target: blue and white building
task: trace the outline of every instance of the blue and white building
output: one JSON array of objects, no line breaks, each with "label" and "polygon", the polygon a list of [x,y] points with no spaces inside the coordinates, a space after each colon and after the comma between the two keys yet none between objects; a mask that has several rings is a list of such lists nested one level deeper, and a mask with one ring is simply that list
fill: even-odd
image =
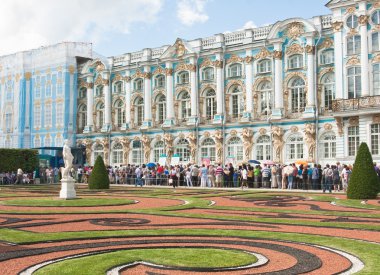
[{"label": "blue and white building", "polygon": [[[326,4],[332,14],[314,17],[310,19],[292,18],[267,26],[191,40],[178,38],[173,44],[107,58],[96,57],[88,44],[69,44],[77,50],[53,67],[33,58],[33,67],[8,67],[3,61],[14,64],[23,53],[1,58],[1,144],[7,147],[36,147],[40,144],[46,145],[47,135],[53,141],[59,135],[75,139],[78,146],[85,146],[87,162],[92,163],[101,154],[109,165],[156,162],[165,154],[169,163],[175,159],[183,163],[208,161],[213,162],[241,162],[255,159],[260,161],[272,159],[280,162],[289,163],[301,159],[318,163],[353,162],[360,142],[368,142],[376,161],[380,159],[380,2],[366,0],[331,0]],[[64,110],[64,125],[57,124],[57,107],[53,107],[52,124],[46,113],[46,104],[57,104],[62,100]],[[57,96],[58,88],[47,94],[46,82],[57,83],[60,65],[65,85],[63,96]],[[46,56],[48,64],[54,64],[56,57]],[[53,82],[53,74],[46,71],[48,67],[57,74]],[[11,96],[6,92],[10,89],[19,91]],[[31,72],[28,84],[25,72]],[[16,82],[17,71],[20,77]]]}]

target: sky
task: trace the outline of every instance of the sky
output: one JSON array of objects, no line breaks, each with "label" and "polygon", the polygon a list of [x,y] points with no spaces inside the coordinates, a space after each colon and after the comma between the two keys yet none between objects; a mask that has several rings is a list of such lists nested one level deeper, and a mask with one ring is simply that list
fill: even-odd
[{"label": "sky", "polygon": [[108,57],[141,50],[145,48],[153,48],[173,44],[178,37],[187,40],[207,37],[216,34],[272,24],[279,20],[295,17],[309,18],[320,15],[331,14],[325,5],[329,0],[111,0],[107,1],[101,0],[2,0],[0,12],[0,56],[16,52],[40,47],[65,41],[92,42],[94,51]]}]

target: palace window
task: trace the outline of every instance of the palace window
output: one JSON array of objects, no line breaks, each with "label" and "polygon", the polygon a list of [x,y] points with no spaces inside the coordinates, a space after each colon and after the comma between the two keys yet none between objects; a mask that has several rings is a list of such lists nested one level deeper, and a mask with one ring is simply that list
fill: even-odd
[{"label": "palace window", "polygon": [[319,145],[321,156],[326,159],[335,159],[336,155],[336,138],[335,134],[331,132],[332,133],[327,133],[322,136],[319,142],[320,145]]},{"label": "palace window", "polygon": [[373,65],[373,95],[380,95],[380,63],[378,63]]},{"label": "palace window", "polygon": [[355,15],[351,15],[347,18],[346,22],[346,26],[351,29],[353,29],[357,27],[358,25],[358,17]]},{"label": "palace window", "polygon": [[64,123],[64,107],[63,102],[58,102],[56,105],[56,124],[62,126]]},{"label": "palace window", "polygon": [[258,73],[267,73],[271,72],[271,60],[267,59],[265,59],[260,61],[259,61],[257,65],[257,69]]},{"label": "palace window", "polygon": [[259,87],[260,101],[260,111],[262,115],[268,115],[271,113],[272,105],[272,86],[270,82],[269,81],[265,81],[261,83],[260,83]]},{"label": "palace window", "polygon": [[228,76],[231,77],[240,77],[242,74],[242,65],[237,63],[235,64],[231,64],[228,68]]},{"label": "palace window", "polygon": [[330,49],[328,50],[326,50],[321,53],[320,59],[321,65],[325,65],[334,63],[334,50]]},{"label": "palace window", "polygon": [[79,98],[86,98],[87,89],[83,87],[79,90]]},{"label": "palace window", "polygon": [[41,106],[39,105],[34,105],[33,115],[34,119],[34,128],[40,128],[41,126]]},{"label": "palace window", "polygon": [[208,158],[210,159],[210,162],[215,162],[216,157],[215,144],[214,140],[210,138],[206,138],[202,143],[201,146],[201,159]]},{"label": "palace window", "polygon": [[349,55],[360,54],[361,48],[361,36],[359,35],[355,35],[347,38],[347,55]]},{"label": "palace window", "polygon": [[271,158],[271,150],[270,137],[267,135],[262,135],[257,139],[256,152],[257,156],[256,159],[259,160],[270,160]]},{"label": "palace window", "polygon": [[50,135],[49,135],[45,137],[44,142],[44,146],[46,147],[50,147],[52,144],[52,139]]},{"label": "palace window", "polygon": [[12,113],[9,109],[5,114],[5,120],[6,132],[11,132],[12,128]]},{"label": "palace window", "polygon": [[289,57],[288,64],[288,68],[291,69],[299,69],[303,67],[303,56],[301,54],[297,54]]},{"label": "palace window", "polygon": [[96,90],[95,96],[98,97],[102,97],[103,95],[103,86],[98,86],[97,85]]},{"label": "palace window", "polygon": [[104,121],[104,105],[101,101],[97,106],[96,111],[96,116],[97,120],[96,123],[98,128],[101,129],[103,127]]},{"label": "palace window", "polygon": [[216,94],[214,90],[212,89],[210,90],[208,90],[206,94],[206,119],[209,120],[213,119],[213,118],[216,113],[216,104],[217,106],[216,98]]},{"label": "palace window", "polygon": [[189,72],[185,71],[181,71],[183,72],[179,72],[177,76],[177,84],[181,85],[186,84],[190,83],[189,82]]},{"label": "palace window", "polygon": [[123,82],[121,81],[119,81],[115,83],[114,86],[114,93],[122,93],[123,91]]},{"label": "palace window", "polygon": [[63,145],[64,141],[63,143],[63,138],[61,134],[58,134],[55,139],[55,146],[58,147],[63,147],[64,143]]},{"label": "palace window", "polygon": [[41,140],[39,136],[36,136],[34,139],[34,148],[38,148],[41,147]]},{"label": "palace window", "polygon": [[139,92],[143,91],[143,79],[139,78],[135,80],[133,84],[134,90],[135,91]]},{"label": "palace window", "polygon": [[203,69],[202,74],[202,80],[207,81],[215,80],[214,79],[214,68],[210,67]]},{"label": "palace window", "polygon": [[160,156],[164,154],[165,153],[164,150],[164,142],[162,141],[157,141],[155,144],[153,151],[154,155],[154,160],[152,160],[156,163],[160,161],[159,160]]},{"label": "palace window", "polygon": [[46,87],[46,97],[50,97],[52,96],[51,81],[51,76],[49,75],[47,76]]},{"label": "palace window", "polygon": [[332,100],[336,99],[335,98],[335,88],[334,75],[333,73],[329,73],[324,76],[322,80],[323,90],[324,100],[323,98],[324,108],[327,110],[332,110]]},{"label": "palace window", "polygon": [[62,76],[62,72],[58,72],[57,85],[57,93],[58,95],[62,95],[63,93],[63,85],[64,81]]},{"label": "palace window", "polygon": [[183,91],[180,95],[179,97],[180,103],[180,110],[181,118],[183,121],[187,120],[190,116],[191,115],[190,100],[190,96],[188,92],[187,91]]},{"label": "palace window", "polygon": [[95,162],[98,156],[101,156],[103,159],[104,162],[104,149],[103,145],[100,144],[96,144],[94,147],[93,153],[94,155],[93,161]]},{"label": "palace window", "polygon": [[380,10],[377,10],[373,12],[371,16],[371,19],[374,24],[379,25],[380,23]]},{"label": "palace window", "polygon": [[358,148],[359,148],[360,141],[359,136],[359,126],[350,126],[352,127],[348,127],[348,156],[356,156]]},{"label": "palace window", "polygon": [[354,67],[348,68],[347,79],[348,77],[348,98],[356,98],[361,97],[361,88],[362,90],[361,83],[361,69],[358,65],[357,67]]},{"label": "palace window", "polygon": [[304,80],[301,78],[297,78],[292,81],[290,86],[291,90],[291,112],[294,113],[298,113],[303,112],[306,105],[305,84]]},{"label": "palace window", "polygon": [[79,132],[82,132],[84,128],[87,124],[87,106],[83,104],[83,105],[80,106],[78,110],[78,126]]},{"label": "palace window", "polygon": [[380,32],[373,32],[372,35],[372,51],[379,51],[380,49],[380,41],[379,36]]},{"label": "palace window", "polygon": [[154,80],[155,88],[164,88],[165,86],[165,76],[163,75],[160,75],[156,76]]},{"label": "palace window", "polygon": [[119,128],[122,127],[122,124],[125,123],[125,119],[124,104],[122,100],[117,100],[114,105],[115,109],[116,119],[115,119],[117,123],[116,122],[116,126]]},{"label": "palace window", "polygon": [[242,116],[242,114],[244,111],[244,103],[243,94],[239,88],[237,87],[235,87],[232,92],[232,96],[231,94],[232,100],[232,110],[231,108],[232,113],[231,113],[233,118],[237,118]]},{"label": "palace window", "polygon": [[7,137],[4,142],[4,148],[11,148],[11,141],[10,137]]},{"label": "palace window", "polygon": [[113,146],[112,153],[112,163],[115,165],[119,165],[123,163],[123,147],[121,143],[117,143]]},{"label": "palace window", "polygon": [[137,126],[141,126],[144,119],[144,102],[143,98],[139,97],[135,100],[135,121]]},{"label": "palace window", "polygon": [[132,164],[134,164],[139,165],[143,163],[143,154],[142,145],[141,141],[137,140],[134,140],[132,143]]},{"label": "palace window", "polygon": [[51,127],[52,125],[52,104],[50,103],[46,103],[45,108],[45,127]]},{"label": "palace window", "polygon": [[371,127],[371,153],[374,155],[379,155],[380,153],[379,148],[380,150],[380,124],[372,124]]},{"label": "palace window", "polygon": [[166,97],[163,95],[162,95],[158,97],[156,102],[157,106],[157,122],[161,124],[163,123],[166,117]]},{"label": "palace window", "polygon": [[244,156],[243,153],[243,147],[242,140],[238,137],[233,137],[228,141],[227,146],[227,156],[230,157],[235,158],[233,159],[237,162],[239,162],[243,161]]},{"label": "palace window", "polygon": [[301,135],[297,135],[297,134],[289,137],[286,143],[286,147],[287,158],[288,160],[292,160],[303,159],[304,155],[303,148],[304,150],[304,145],[303,138]]},{"label": "palace window", "polygon": [[180,161],[183,162],[189,162],[190,160],[190,155],[189,142],[185,139],[181,138],[177,143],[175,149],[175,154],[178,154],[180,157]]}]

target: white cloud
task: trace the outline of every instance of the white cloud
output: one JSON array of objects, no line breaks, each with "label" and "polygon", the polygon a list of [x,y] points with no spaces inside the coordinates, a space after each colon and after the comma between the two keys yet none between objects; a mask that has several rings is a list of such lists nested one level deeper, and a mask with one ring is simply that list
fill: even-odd
[{"label": "white cloud", "polygon": [[251,21],[247,21],[241,29],[238,29],[238,31],[239,31],[252,28],[257,28],[257,26],[254,22],[250,20]]},{"label": "white cloud", "polygon": [[206,22],[209,18],[209,17],[205,11],[205,7],[208,0],[180,0],[177,4],[177,16],[181,23],[187,26],[191,26],[196,23],[202,23]]},{"label": "white cloud", "polygon": [[150,24],[156,21],[164,0],[115,0],[108,2],[101,0],[35,0],[31,1],[19,0],[5,0],[1,2],[0,17],[0,34],[1,40],[0,55],[11,53],[63,41],[84,41],[97,42],[106,38],[108,32],[126,33],[130,32],[134,24],[139,23],[146,24]]}]

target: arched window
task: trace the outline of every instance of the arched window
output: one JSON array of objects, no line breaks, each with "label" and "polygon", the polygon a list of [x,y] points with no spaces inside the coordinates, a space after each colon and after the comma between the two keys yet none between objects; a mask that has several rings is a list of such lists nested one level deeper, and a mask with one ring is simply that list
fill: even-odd
[{"label": "arched window", "polygon": [[78,110],[78,115],[79,119],[78,120],[78,127],[79,131],[83,131],[84,128],[87,124],[87,106],[83,104],[83,105],[80,106]]},{"label": "arched window", "polygon": [[105,88],[101,85],[96,87],[96,91],[95,96],[98,97],[102,97],[103,95],[103,88]]},{"label": "arched window", "polygon": [[380,153],[380,124],[378,123],[374,124],[371,124],[371,151],[372,155],[379,155]]},{"label": "arched window", "polygon": [[47,135],[44,140],[44,146],[46,147],[50,147],[52,144],[52,139],[50,135]]},{"label": "arched window", "polygon": [[322,158],[329,159],[335,159],[336,155],[336,137],[334,133],[333,132],[329,132],[329,133],[324,134],[321,138],[319,142],[320,154]]},{"label": "arched window", "polygon": [[124,104],[122,100],[117,100],[114,105],[116,117],[115,119],[116,121],[116,126],[119,128],[121,128],[123,124],[124,122],[125,124],[125,117]]},{"label": "arched window", "polygon": [[333,73],[329,73],[322,77],[323,90],[323,94],[324,98],[323,97],[324,108],[327,110],[331,110],[332,108],[332,100],[336,99],[335,98],[335,88],[334,75]]},{"label": "arched window", "polygon": [[114,86],[114,93],[122,93],[123,91],[123,82],[121,81],[119,81],[115,83]]},{"label": "arched window", "polygon": [[159,160],[160,156],[164,154],[164,142],[162,141],[157,141],[155,144],[153,151],[154,153],[154,162],[156,162],[156,164]]},{"label": "arched window", "polygon": [[238,137],[233,137],[228,141],[227,146],[227,155],[235,160],[235,162],[239,162],[243,161],[243,156],[244,158],[243,151],[243,147],[242,140]]},{"label": "arched window", "polygon": [[359,126],[351,126],[347,128],[348,136],[348,156],[356,156],[359,147],[360,141],[359,130]]},{"label": "arched window", "polygon": [[303,67],[303,56],[301,54],[297,54],[289,57],[288,65],[289,69],[298,69]]},{"label": "arched window", "polygon": [[137,98],[136,98],[134,103],[135,107],[135,121],[137,125],[137,126],[141,126],[144,119],[144,102],[143,98],[139,97]]},{"label": "arched window", "polygon": [[320,60],[321,65],[325,65],[334,63],[334,50],[332,49],[327,49],[329,50],[325,50],[321,53]]},{"label": "arched window", "polygon": [[180,116],[183,122],[184,121],[185,121],[190,117],[191,113],[190,100],[190,96],[188,92],[187,91],[183,91],[179,96],[180,106]]},{"label": "arched window", "polygon": [[305,83],[303,79],[298,77],[299,78],[296,78],[292,81],[290,86],[291,90],[291,111],[292,113],[296,113],[303,112],[306,105],[305,88]]},{"label": "arched window", "polygon": [[175,154],[179,155],[180,157],[180,161],[183,162],[188,162],[190,161],[190,157],[189,142],[185,139],[180,139],[177,143],[175,147]]},{"label": "arched window", "polygon": [[165,86],[165,76],[163,75],[157,75],[154,80],[155,88],[164,88]]},{"label": "arched window", "polygon": [[163,123],[166,117],[166,97],[164,95],[160,95],[157,99],[156,103],[157,105],[157,122],[161,124]]},{"label": "arched window", "polygon": [[352,67],[348,68],[347,76],[348,80],[348,98],[357,98],[361,97],[361,88],[362,90],[361,81],[361,68],[358,66],[354,67]]},{"label": "arched window", "polygon": [[380,49],[380,45],[379,34],[380,32],[373,32],[371,36],[372,36],[372,51],[379,51]]},{"label": "arched window", "polygon": [[358,17],[355,15],[351,15],[347,18],[346,23],[347,27],[351,29],[356,28],[358,25]]},{"label": "arched window", "polygon": [[96,144],[94,147],[93,153],[94,155],[93,162],[94,164],[98,156],[101,156],[103,159],[104,162],[104,149],[103,145],[99,144]]},{"label": "arched window", "polygon": [[143,152],[142,145],[141,141],[138,140],[134,140],[132,143],[132,164],[134,164],[139,165],[143,163]]},{"label": "arched window", "polygon": [[234,63],[236,64],[231,64],[228,68],[228,76],[231,77],[240,77],[242,74],[242,65],[238,63]]},{"label": "arched window", "polygon": [[361,36],[359,35],[352,35],[354,36],[349,36],[347,39],[347,55],[359,54],[361,50]]},{"label": "arched window", "polygon": [[115,143],[112,149],[112,163],[115,165],[119,165],[123,163],[123,148],[122,144],[118,143]]},{"label": "arched window", "polygon": [[287,139],[286,146],[287,159],[291,161],[293,161],[299,159],[303,159],[304,155],[303,148],[304,150],[304,146],[303,137],[300,135],[299,135],[295,134],[297,135],[292,135]]},{"label": "arched window", "polygon": [[64,123],[64,102],[57,102],[56,105],[56,124],[62,126]]},{"label": "arched window", "polygon": [[183,72],[179,72],[177,76],[177,83],[181,85],[186,84],[190,83],[189,82],[189,72],[185,71],[181,71]]},{"label": "arched window", "polygon": [[243,94],[239,87],[234,87],[232,91],[232,100],[231,105],[232,103],[231,113],[233,118],[236,118],[241,117],[244,111],[244,103]]},{"label": "arched window", "polygon": [[63,145],[63,139],[62,135],[58,134],[55,139],[55,146],[58,147],[63,147],[64,143]]},{"label": "arched window", "polygon": [[202,72],[202,80],[207,81],[215,80],[214,79],[214,68],[210,67],[206,67],[208,68],[204,68]]},{"label": "arched window", "polygon": [[258,73],[268,73],[272,71],[271,66],[271,60],[267,59],[266,59],[259,61],[257,65],[257,69]]},{"label": "arched window", "polygon": [[96,108],[96,116],[97,120],[96,123],[98,128],[101,129],[103,127],[104,121],[104,103],[100,102],[100,104],[99,102]]},{"label": "arched window", "polygon": [[34,105],[33,114],[34,128],[40,128],[41,126],[41,105]]},{"label": "arched window", "polygon": [[257,143],[256,147],[257,151],[257,155],[256,159],[259,160],[270,160],[271,158],[271,150],[270,137],[267,135],[262,135],[257,139]]},{"label": "arched window", "polygon": [[51,127],[52,125],[52,103],[50,102],[48,103],[46,103],[44,109],[45,107],[45,114],[44,118],[45,122],[45,127]]},{"label": "arched window", "polygon": [[5,116],[5,122],[6,132],[8,133],[12,131],[12,119],[13,115],[12,110],[11,108],[7,108],[7,109],[4,116]]},{"label": "arched window", "polygon": [[213,119],[213,118],[216,113],[216,104],[217,106],[216,98],[216,94],[214,90],[212,89],[211,89],[206,92],[206,107],[205,105],[206,111],[206,119],[209,120]]},{"label": "arched window", "polygon": [[85,87],[81,87],[83,88],[80,88],[79,93],[79,98],[82,98],[80,99],[85,98],[86,98],[87,90]]},{"label": "arched window", "polygon": [[260,99],[260,110],[262,115],[268,115],[271,113],[272,105],[272,86],[270,82],[269,81],[265,81],[261,83],[260,83],[259,87]]},{"label": "arched window", "polygon": [[373,95],[380,95],[380,63],[378,63],[373,65]]},{"label": "arched window", "polygon": [[201,157],[202,159],[209,158],[210,160],[210,162],[215,162],[216,156],[216,151],[215,142],[214,140],[210,138],[207,138],[202,142],[201,147]]},{"label": "arched window", "polygon": [[380,10],[376,10],[372,13],[371,18],[372,22],[377,25],[379,25],[380,23]]},{"label": "arched window", "polygon": [[139,78],[137,79],[133,82],[133,85],[134,91],[140,92],[143,91],[143,79]]},{"label": "arched window", "polygon": [[41,147],[41,140],[39,136],[35,136],[34,141],[34,148],[38,148]]}]

